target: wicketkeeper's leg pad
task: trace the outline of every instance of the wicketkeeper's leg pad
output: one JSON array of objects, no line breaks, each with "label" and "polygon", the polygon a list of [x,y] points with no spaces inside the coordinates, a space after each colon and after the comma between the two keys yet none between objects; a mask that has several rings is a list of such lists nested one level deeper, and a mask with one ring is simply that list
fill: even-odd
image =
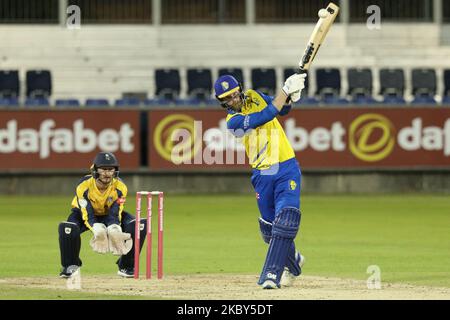
[{"label": "wicketkeeper's leg pad", "polygon": [[278,286],[291,249],[299,228],[301,215],[300,211],[297,208],[290,207],[286,208],[283,208],[275,218],[272,228],[272,238],[270,241],[269,248],[264,266],[258,283],[262,283],[269,279],[275,282]]},{"label": "wicketkeeper's leg pad", "polygon": [[61,222],[58,227],[59,239],[59,243],[61,259],[61,265],[66,268],[72,265],[81,266],[81,259],[80,261],[79,256],[81,245],[80,228],[76,223],[68,222]]}]

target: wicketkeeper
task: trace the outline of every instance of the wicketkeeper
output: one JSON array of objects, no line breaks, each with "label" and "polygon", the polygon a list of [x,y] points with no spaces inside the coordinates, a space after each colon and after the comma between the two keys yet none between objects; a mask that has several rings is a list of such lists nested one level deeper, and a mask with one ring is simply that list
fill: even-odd
[{"label": "wicketkeeper", "polygon": [[[75,196],[72,202],[72,209],[67,221],[61,222],[58,228],[62,270],[59,277],[68,278],[81,267],[82,262],[79,256],[81,244],[80,234],[88,230],[92,231],[92,237],[90,241],[90,245],[94,251],[103,254],[109,253],[120,256],[117,262],[119,270],[118,275],[129,278],[134,276],[134,249],[135,217],[124,210],[124,205],[127,194],[127,187],[119,177],[119,163],[114,154],[107,152],[100,152],[96,156],[91,167],[91,174],[83,177],[77,186]],[[146,237],[146,219],[140,219],[140,249]]]},{"label": "wicketkeeper", "polygon": [[294,74],[286,80],[281,91],[273,98],[251,89],[244,92],[240,83],[230,75],[221,76],[215,83],[215,93],[223,108],[227,110],[227,127],[235,137],[241,138],[253,170],[251,180],[256,193],[258,206],[261,216],[259,220],[260,230],[264,241],[270,245],[258,283],[265,289],[278,288],[282,285],[290,285],[293,279],[301,274],[301,270],[304,260],[303,256],[296,251],[294,241],[300,226],[300,200],[301,172],[293,150],[277,117],[290,111],[291,106],[285,104],[290,101],[296,102],[300,99],[305,80],[306,74]]}]

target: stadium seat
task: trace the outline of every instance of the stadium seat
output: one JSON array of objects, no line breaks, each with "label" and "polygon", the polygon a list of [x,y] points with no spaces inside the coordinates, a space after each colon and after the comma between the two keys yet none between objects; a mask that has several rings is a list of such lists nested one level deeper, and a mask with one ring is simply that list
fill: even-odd
[{"label": "stadium seat", "polygon": [[358,96],[368,97],[372,97],[372,87],[373,89],[372,80],[372,73],[371,69],[367,68],[357,69],[359,68],[351,68],[347,70],[348,88],[348,93],[346,93],[354,98]]},{"label": "stadium seat", "polygon": [[444,72],[444,76],[443,74],[444,80],[444,91],[443,96],[450,96],[450,69],[445,69]]},{"label": "stadium seat", "polygon": [[437,103],[435,99],[431,96],[425,95],[417,95],[411,103],[413,105],[436,105]]},{"label": "stadium seat", "polygon": [[19,97],[20,91],[19,79],[19,75],[17,70],[1,70],[0,73],[0,97],[8,98],[12,98]]},{"label": "stadium seat", "polygon": [[47,107],[49,106],[49,102],[47,98],[41,97],[30,97],[25,99],[25,106],[28,107]]},{"label": "stadium seat", "polygon": [[318,100],[314,97],[302,96],[300,100],[294,103],[294,106],[305,105],[317,105],[319,104],[319,100]]},{"label": "stadium seat", "polygon": [[251,71],[252,89],[260,91],[263,93],[271,96],[275,95],[277,85],[276,84],[276,76],[275,69],[271,68],[267,69],[259,68],[252,68]]},{"label": "stadium seat", "polygon": [[218,76],[226,75],[226,74],[234,76],[238,81],[244,84],[245,84],[244,80],[243,71],[241,68],[220,68],[218,71]]},{"label": "stadium seat", "polygon": [[437,82],[436,77],[436,73],[434,69],[412,69],[412,94],[415,96],[428,96],[432,97],[436,94]]},{"label": "stadium seat", "polygon": [[[297,72],[297,69],[293,68],[284,68],[283,71],[283,82],[290,76]],[[308,76],[305,79],[305,87],[302,91],[302,97],[308,97],[309,95],[309,72],[307,72]]]},{"label": "stadium seat", "polygon": [[109,107],[109,101],[106,99],[100,99],[88,98],[85,102],[85,106],[90,107]]},{"label": "stadium seat", "polygon": [[19,106],[19,102],[18,98],[0,98],[0,106],[7,107],[17,107]]},{"label": "stadium seat", "polygon": [[450,106],[450,96],[444,96],[442,100],[442,105]]},{"label": "stadium seat", "polygon": [[347,99],[336,96],[330,95],[324,95],[321,100],[321,102],[325,104],[338,105],[346,105],[350,102]]},{"label": "stadium seat", "polygon": [[56,107],[79,107],[80,105],[80,103],[78,99],[56,99],[55,104]]},{"label": "stadium seat", "polygon": [[187,90],[187,94],[189,98],[195,98],[202,101],[211,98],[212,88],[212,74],[210,69],[187,69],[187,84],[188,88]]},{"label": "stadium seat", "polygon": [[153,98],[151,99],[147,99],[143,100],[143,105],[147,107],[152,107],[167,106],[172,104],[175,103],[171,100],[163,98]]},{"label": "stadium seat", "polygon": [[316,80],[317,86],[316,95],[323,96],[330,96],[339,97],[341,88],[341,77],[339,69],[335,68],[317,68],[316,71]]},{"label": "stadium seat", "polygon": [[181,85],[180,76],[179,70],[175,69],[155,69],[155,85],[156,89],[155,93],[155,97],[160,99],[163,98],[169,100],[174,100],[179,97]]},{"label": "stadium seat", "polygon": [[362,94],[354,96],[351,102],[352,104],[359,105],[371,105],[379,103],[374,98],[370,96],[366,96]]},{"label": "stadium seat", "polygon": [[390,69],[384,68],[379,71],[380,79],[380,94],[384,96],[392,96],[403,97],[404,93],[405,83],[404,71],[401,69]]},{"label": "stadium seat", "polygon": [[51,75],[50,71],[46,70],[30,70],[26,72],[26,96],[32,98],[34,97],[39,98],[47,98],[51,95],[52,91],[52,86]]},{"label": "stadium seat", "polygon": [[406,104],[406,103],[405,99],[401,96],[391,95],[385,95],[383,100],[383,104],[387,104],[402,105]]},{"label": "stadium seat", "polygon": [[116,99],[114,105],[117,107],[136,107],[140,105],[141,103],[141,101],[137,98],[122,98],[120,99]]}]

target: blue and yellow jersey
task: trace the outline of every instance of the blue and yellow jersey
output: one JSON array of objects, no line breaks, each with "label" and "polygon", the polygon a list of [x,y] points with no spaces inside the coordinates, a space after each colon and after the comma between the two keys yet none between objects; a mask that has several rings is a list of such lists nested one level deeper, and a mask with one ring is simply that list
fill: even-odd
[{"label": "blue and yellow jersey", "polygon": [[254,90],[247,90],[245,93],[245,103],[240,112],[235,112],[230,109],[226,119],[227,123],[227,127],[234,136],[241,138],[246,150],[246,154],[253,169],[257,169],[261,170],[270,168],[272,165],[283,162],[295,157],[294,152],[281,125],[276,117],[278,114],[283,115],[290,111],[290,107],[284,107],[279,113],[276,107],[272,103],[272,98]]},{"label": "blue and yellow jersey", "polygon": [[72,202],[72,208],[77,208],[81,210],[83,220],[86,226],[90,229],[92,229],[92,225],[97,222],[97,217],[102,216],[107,216],[107,225],[114,224],[120,224],[122,213],[124,206],[125,199],[127,195],[127,188],[120,178],[114,178],[108,188],[104,192],[100,192],[96,185],[95,179],[90,174],[81,179],[76,189],[76,195]]}]

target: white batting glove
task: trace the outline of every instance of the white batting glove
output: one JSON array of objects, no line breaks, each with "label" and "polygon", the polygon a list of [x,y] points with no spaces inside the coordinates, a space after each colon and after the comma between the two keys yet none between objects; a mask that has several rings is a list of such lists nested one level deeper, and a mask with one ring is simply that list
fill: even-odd
[{"label": "white batting glove", "polygon": [[307,75],[308,74],[304,73],[302,74],[294,74],[287,78],[282,89],[285,94],[294,102],[297,102],[301,97],[301,92],[305,87],[305,79]]},{"label": "white batting glove", "polygon": [[94,223],[92,228],[93,234],[93,236],[90,241],[90,245],[95,252],[101,253],[103,254],[109,252],[109,247],[107,233],[107,229],[105,225],[101,223]]},{"label": "white batting glove", "polygon": [[113,224],[109,226],[108,225],[107,230],[109,242],[109,248],[111,252],[115,255],[125,255],[131,250],[132,246],[132,241],[130,233],[123,233],[121,228],[118,224]]}]

